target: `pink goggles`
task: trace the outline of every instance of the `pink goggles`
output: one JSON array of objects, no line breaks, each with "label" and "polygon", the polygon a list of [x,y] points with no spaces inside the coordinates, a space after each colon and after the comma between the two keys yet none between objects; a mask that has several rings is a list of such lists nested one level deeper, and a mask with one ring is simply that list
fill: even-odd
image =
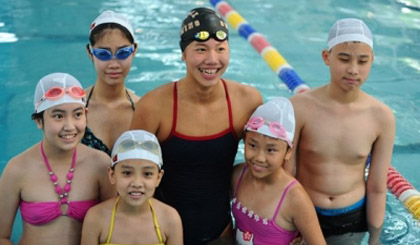
[{"label": "pink goggles", "polygon": [[85,97],[85,92],[81,87],[77,86],[73,86],[68,88],[57,87],[53,87],[48,90],[40,99],[37,103],[37,107],[44,101],[47,99],[50,100],[56,100],[62,98],[66,93],[70,95],[72,97],[76,99],[80,99]]},{"label": "pink goggles", "polygon": [[292,143],[289,139],[286,131],[282,124],[278,122],[267,122],[260,116],[255,116],[250,118],[248,122],[245,126],[245,130],[251,129],[256,131],[265,124],[267,125],[272,135],[268,135],[268,136],[281,139],[287,141],[288,145],[292,148]]}]

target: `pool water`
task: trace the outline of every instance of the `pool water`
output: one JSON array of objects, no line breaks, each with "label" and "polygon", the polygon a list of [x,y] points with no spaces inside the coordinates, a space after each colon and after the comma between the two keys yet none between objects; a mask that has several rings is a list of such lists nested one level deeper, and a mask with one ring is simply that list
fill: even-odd
[{"label": "pool water", "polygon": [[[33,92],[38,79],[51,72],[67,72],[77,77],[85,88],[95,81],[94,69],[85,51],[90,23],[102,10],[110,9],[126,14],[133,23],[139,47],[126,85],[140,95],[167,82],[181,78],[186,71],[178,45],[180,23],[190,8],[201,6],[212,6],[206,1],[180,0],[110,0],[70,1],[48,0],[41,1],[23,0],[0,0],[0,130],[1,140],[0,172],[11,158],[40,140],[42,135],[30,118],[33,108]],[[349,17],[363,18],[372,31],[375,39],[375,59],[369,79],[364,86],[364,90],[390,106],[395,113],[397,129],[392,165],[419,190],[420,188],[419,168],[420,150],[420,50],[420,13],[417,8],[404,5],[408,2],[419,5],[419,1],[375,0],[368,1],[326,0],[308,1],[302,0],[288,1],[237,0],[228,2],[286,58],[300,76],[312,88],[328,83],[329,73],[321,58],[321,50],[326,47],[326,38],[330,27],[338,18]],[[266,101],[270,97],[292,95],[248,42],[230,28],[231,62],[224,77],[257,87]],[[420,224],[390,192],[388,196],[384,231],[381,238],[383,244],[420,244]],[[18,214],[13,233],[13,241],[18,241],[21,231],[21,222]],[[241,146],[238,153],[237,162],[243,159]]]}]

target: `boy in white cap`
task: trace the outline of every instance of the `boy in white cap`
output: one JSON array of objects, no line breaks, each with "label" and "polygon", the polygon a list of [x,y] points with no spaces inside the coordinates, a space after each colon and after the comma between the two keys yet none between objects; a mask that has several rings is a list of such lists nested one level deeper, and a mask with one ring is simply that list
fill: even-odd
[{"label": "boy in white cap", "polygon": [[42,78],[37,84],[34,99],[34,111],[32,118],[43,133],[42,141],[36,144],[9,161],[0,179],[0,210],[2,210],[2,217],[0,221],[0,244],[11,244],[9,240],[16,214],[19,207],[23,220],[23,232],[18,244],[80,244],[80,237],[84,216],[89,208],[115,195],[114,191],[107,178],[106,168],[110,158],[104,153],[90,148],[80,143],[85,131],[86,123],[85,92],[76,78],[66,73],[52,73]]},{"label": "boy in white cap", "polygon": [[[296,163],[296,176],[308,193],[316,207],[321,227],[328,243],[335,244],[359,244],[366,231],[369,231],[369,244],[378,244],[384,218],[386,198],[386,184],[387,172],[390,165],[395,135],[395,120],[391,109],[378,100],[362,91],[361,87],[368,77],[374,59],[372,34],[364,22],[358,19],[340,19],[331,28],[328,39],[328,49],[322,51],[322,58],[330,70],[330,83],[314,90],[292,97],[296,118],[295,152],[287,168],[292,173]],[[365,181],[365,166],[370,153],[371,159],[369,175]]]},{"label": "boy in white cap", "polygon": [[115,142],[112,152],[112,160],[108,172],[111,183],[115,185],[118,193],[118,197],[110,199],[90,209],[84,222],[82,236],[82,245],[95,244],[137,244],[152,244],[161,245],[166,244],[183,245],[181,218],[175,209],[161,202],[153,197],[156,188],[159,184],[163,175],[162,164],[162,158],[160,146],[155,135],[143,130],[125,131]]},{"label": "boy in white cap", "polygon": [[235,220],[236,244],[252,244],[259,245],[290,244],[301,233],[305,241],[309,244],[326,244],[321,231],[313,204],[301,184],[284,170],[283,166],[289,159],[292,153],[295,124],[295,118],[292,104],[287,98],[279,97],[271,100],[257,108],[245,126],[245,163],[235,166],[232,179],[232,187],[234,196],[232,210]]}]

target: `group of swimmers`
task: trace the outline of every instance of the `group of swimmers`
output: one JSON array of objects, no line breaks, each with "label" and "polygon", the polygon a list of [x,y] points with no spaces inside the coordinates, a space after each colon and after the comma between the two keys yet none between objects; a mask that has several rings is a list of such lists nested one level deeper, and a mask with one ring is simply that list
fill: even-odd
[{"label": "group of swimmers", "polygon": [[[84,90],[77,79],[67,73],[52,73],[42,78],[35,88],[33,120],[44,135],[41,141],[9,161],[0,178],[0,244],[9,244],[18,207],[22,215],[24,229],[19,244],[285,244],[296,243],[319,244],[359,244],[369,231],[369,244],[379,244],[384,217],[386,197],[386,174],[390,164],[395,132],[395,121],[392,111],[384,104],[361,90],[362,84],[367,80],[373,60],[373,37],[368,27],[360,19],[340,19],[332,26],[328,39],[328,48],[322,51],[322,58],[331,71],[330,83],[321,87],[289,98],[279,97],[264,102],[257,88],[221,78],[229,64],[229,31],[226,22],[210,8],[199,7],[190,11],[181,25],[179,46],[187,69],[184,77],[148,92],[141,98],[125,87],[125,80],[138,47],[131,24],[125,16],[111,11],[102,12],[91,24],[86,50],[95,67],[97,79],[94,85]],[[234,165],[238,144],[243,138],[245,147],[245,163]],[[366,160],[371,155],[369,175],[365,176]]]}]

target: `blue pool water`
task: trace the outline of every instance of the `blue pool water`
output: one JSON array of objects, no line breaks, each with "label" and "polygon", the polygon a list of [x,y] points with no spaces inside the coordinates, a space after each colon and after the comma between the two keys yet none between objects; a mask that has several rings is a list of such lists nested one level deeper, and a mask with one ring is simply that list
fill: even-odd
[{"label": "blue pool water", "polygon": [[[139,51],[133,63],[133,67],[126,85],[141,95],[153,88],[183,76],[185,69],[178,46],[178,32],[181,21],[189,9],[198,6],[210,6],[208,1],[178,0],[110,0],[70,1],[48,0],[39,1],[27,0],[0,0],[0,130],[1,140],[0,173],[10,158],[18,154],[41,139],[41,133],[30,119],[33,108],[33,92],[38,79],[51,72],[68,72],[78,78],[84,86],[91,85],[95,79],[94,69],[85,51],[89,26],[92,20],[103,10],[110,9],[126,14],[132,21],[139,44]],[[420,59],[420,13],[414,8],[408,8],[396,0],[373,0],[369,1],[327,0],[310,1],[306,0],[285,1],[255,0],[236,0],[229,3],[281,53],[311,88],[328,83],[328,70],[321,60],[321,50],[326,47],[326,39],[329,28],[336,19],[346,17],[357,17],[365,20],[375,36],[375,60],[370,77],[363,89],[389,105],[394,112],[397,122],[397,131],[392,165],[419,190],[420,188],[419,168],[420,150]],[[291,96],[291,94],[247,41],[231,29],[231,62],[225,77],[256,86],[266,99],[273,96]],[[385,228],[381,239],[384,244],[420,244],[420,231],[419,224],[406,209],[392,194],[388,194]],[[17,241],[22,230],[19,215],[13,233],[13,241]],[[237,161],[242,160],[241,147]],[[419,1],[407,1],[415,4]]]}]

